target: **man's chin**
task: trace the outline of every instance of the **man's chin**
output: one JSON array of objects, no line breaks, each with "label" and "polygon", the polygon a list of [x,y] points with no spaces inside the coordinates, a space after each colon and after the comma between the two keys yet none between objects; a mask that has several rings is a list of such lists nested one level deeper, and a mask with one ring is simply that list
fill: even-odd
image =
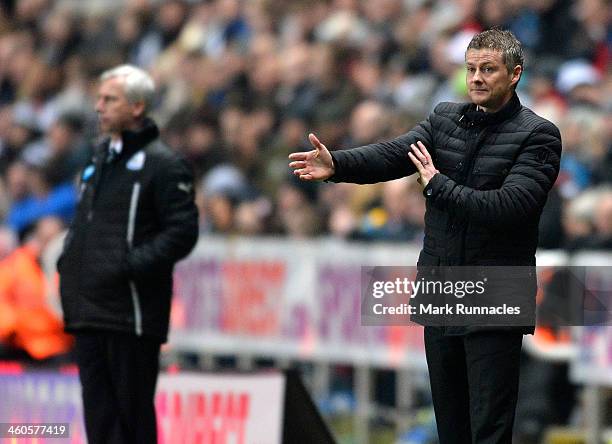
[{"label": "man's chin", "polygon": [[483,94],[471,93],[469,96],[473,104],[483,107],[486,107],[488,102],[488,97],[487,97]]},{"label": "man's chin", "polygon": [[109,125],[101,124],[101,122],[98,126],[98,129],[101,134],[108,134],[113,131],[112,130]]}]

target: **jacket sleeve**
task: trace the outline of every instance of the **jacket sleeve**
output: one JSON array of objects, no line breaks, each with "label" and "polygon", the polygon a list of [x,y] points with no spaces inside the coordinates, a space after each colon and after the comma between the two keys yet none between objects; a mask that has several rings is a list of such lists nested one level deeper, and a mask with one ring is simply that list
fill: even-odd
[{"label": "jacket sleeve", "polygon": [[552,124],[547,122],[540,125],[531,132],[502,185],[498,190],[478,190],[458,184],[453,180],[441,173],[434,175],[424,190],[425,197],[438,207],[448,209],[464,215],[472,221],[499,226],[504,226],[523,223],[535,216],[539,215],[546,201],[548,193],[555,181],[559,171],[561,151],[561,139],[558,129]]},{"label": "jacket sleeve", "polygon": [[198,211],[194,201],[194,182],[191,169],[185,160],[177,156],[171,156],[155,174],[153,189],[155,208],[160,226],[158,233],[151,239],[132,248],[127,256],[127,263],[128,273],[138,276],[154,273],[158,270],[167,269],[190,252],[196,243],[198,236]]},{"label": "jacket sleeve", "polygon": [[333,182],[347,182],[361,184],[374,183],[391,180],[411,175],[417,172],[416,168],[408,156],[411,144],[421,140],[433,157],[435,150],[433,143],[431,120],[432,116],[419,124],[409,132],[392,140],[350,149],[335,151],[331,153],[335,168],[335,174],[329,180]]}]

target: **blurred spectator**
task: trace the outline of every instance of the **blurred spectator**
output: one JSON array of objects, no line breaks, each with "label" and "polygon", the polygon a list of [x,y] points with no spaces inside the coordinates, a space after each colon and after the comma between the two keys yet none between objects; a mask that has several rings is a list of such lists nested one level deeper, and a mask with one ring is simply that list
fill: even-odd
[{"label": "blurred spectator", "polygon": [[586,239],[584,247],[587,249],[612,249],[612,190],[605,190],[600,196],[594,212],[593,223],[594,227],[593,234]]},{"label": "blurred spectator", "polygon": [[589,105],[594,107],[601,108],[606,105],[602,102],[606,97],[601,95],[600,87],[601,83],[601,74],[590,64],[586,61],[582,60],[572,60],[562,64],[559,69],[557,80],[557,89],[566,96],[567,100],[572,104],[577,105]]},{"label": "blurred spectator", "polygon": [[295,117],[309,119],[313,117],[312,114],[316,107],[317,101],[317,89],[310,76],[311,73],[312,49],[309,45],[303,43],[288,47],[281,56],[281,83],[276,100],[277,104],[283,111],[284,115]]},{"label": "blurred spectator", "polygon": [[28,170],[24,162],[14,162],[11,163],[5,176],[5,180],[6,186],[5,191],[7,194],[8,200],[12,203],[17,202],[26,198],[29,192],[28,183]]},{"label": "blurred spectator", "polygon": [[198,177],[201,177],[215,166],[228,160],[226,153],[219,144],[218,134],[214,123],[205,118],[194,118],[185,129],[185,138],[182,148],[186,156],[191,162]]},{"label": "blurred spectator", "polygon": [[29,142],[33,140],[38,133],[26,122],[19,121],[14,118],[13,109],[6,107],[1,110],[0,115],[2,118],[0,125],[0,174],[5,175],[10,166],[19,158],[24,148]]},{"label": "blurred spectator", "polygon": [[281,233],[293,238],[302,238],[309,237],[320,234],[322,228],[319,216],[316,211],[311,199],[313,195],[308,193],[308,190],[298,184],[287,181],[281,185],[278,192],[277,204],[275,218],[276,227]]},{"label": "blurred spectator", "polygon": [[121,46],[116,33],[110,19],[98,11],[92,10],[83,17],[80,25],[81,36],[78,48],[77,55],[83,58],[86,69],[92,78],[106,68],[120,61],[122,54],[120,50]]},{"label": "blurred spectator", "polygon": [[559,60],[580,57],[588,57],[592,52],[594,48],[578,17],[574,13],[575,4],[580,2],[569,0],[528,0],[527,6],[536,10],[539,22],[537,44],[534,49],[536,56],[552,56]]},{"label": "blurred spectator", "polygon": [[58,66],[65,62],[67,58],[76,48],[79,42],[78,28],[76,26],[76,19],[68,8],[57,8],[45,17],[42,27],[42,35],[43,45],[40,49],[40,53],[43,60],[51,66]]},{"label": "blurred spectator", "polygon": [[241,202],[236,208],[235,213],[235,228],[240,234],[250,236],[266,234],[266,224],[271,214],[271,204],[265,197]]},{"label": "blurred spectator", "polygon": [[185,2],[181,0],[169,0],[161,3],[149,30],[136,45],[134,60],[140,67],[149,68],[154,63],[163,50],[169,47],[178,37],[185,22],[188,10]]},{"label": "blurred spectator", "polygon": [[225,163],[212,168],[202,179],[199,201],[199,205],[201,222],[201,230],[206,232],[226,234],[230,234],[234,232],[234,214],[235,206],[242,200],[247,198],[249,191],[246,178],[241,170],[232,165]]},{"label": "blurred spectator", "polygon": [[282,122],[277,135],[270,141],[270,145],[263,150],[261,157],[262,168],[258,172],[255,182],[259,190],[269,196],[274,196],[280,185],[291,176],[287,169],[287,157],[296,147],[300,147],[304,150],[308,149],[308,143],[305,136],[307,129],[306,123],[303,119],[295,118],[288,118]]},{"label": "blurred spectator", "polygon": [[380,103],[373,101],[364,101],[357,105],[351,114],[350,127],[350,132],[347,138],[343,143],[344,146],[359,146],[368,144],[384,138],[387,134],[389,119],[388,113]]},{"label": "blurred spectator", "polygon": [[[42,166],[29,164],[24,166],[25,171],[26,189],[23,195],[14,200],[7,216],[7,223],[18,233],[21,239],[24,235],[27,229],[31,228],[41,217],[54,216],[61,218],[65,223],[69,223],[74,214],[77,197],[75,187],[72,183],[63,183],[56,186],[52,185]],[[21,166],[17,170],[22,175]],[[24,191],[17,189],[18,193]],[[19,182],[14,186],[19,187]],[[22,180],[21,177],[15,180]]]},{"label": "blurred spectator", "polygon": [[594,180],[593,176],[600,159],[606,155],[606,148],[605,141],[602,137],[603,119],[597,112],[590,109],[578,108],[569,111],[561,122],[560,129],[563,137],[564,149],[561,165],[560,175],[558,182],[562,195],[566,198],[571,198],[592,184]]},{"label": "blurred spectator", "polygon": [[611,248],[606,246],[606,239],[610,237],[608,224],[603,219],[609,215],[609,197],[611,192],[609,188],[600,188],[588,189],[572,200],[567,203],[563,213],[563,225],[566,236],[565,248],[571,251],[580,249],[599,248]]},{"label": "blurred spectator", "polygon": [[22,158],[27,162],[31,164],[43,163],[42,168],[52,188],[74,180],[78,171],[86,164],[92,153],[82,136],[83,124],[82,120],[76,115],[62,115],[54,122],[46,133],[46,138],[31,143],[23,149]]},{"label": "blurred spectator", "polygon": [[228,196],[236,200],[240,200],[246,197],[249,192],[248,185],[246,178],[240,169],[230,164],[220,164],[208,172],[204,177],[202,183],[203,191],[205,195],[210,196],[223,195]]},{"label": "blurred spectator", "polygon": [[368,240],[399,241],[413,241],[420,242],[423,230],[423,218],[425,210],[420,188],[409,183],[410,179],[399,179],[384,184],[381,204],[369,210],[363,219],[359,232],[359,237]]},{"label": "blurred spectator", "polygon": [[48,305],[47,298],[49,283],[45,277],[39,261],[48,243],[62,232],[64,226],[58,218],[42,218],[25,237],[24,244],[0,261],[0,339],[9,349],[4,353],[11,353],[11,349],[24,350],[33,359],[42,360],[68,353],[72,345],[72,338],[63,332],[63,322]]}]

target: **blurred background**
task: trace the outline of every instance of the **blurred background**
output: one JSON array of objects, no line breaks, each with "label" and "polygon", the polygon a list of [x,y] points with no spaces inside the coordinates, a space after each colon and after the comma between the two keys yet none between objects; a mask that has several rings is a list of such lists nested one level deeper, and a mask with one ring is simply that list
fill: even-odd
[{"label": "blurred background", "polygon": [[[527,66],[517,89],[521,102],[560,127],[563,140],[561,172],[541,218],[539,264],[569,263],[583,252],[612,253],[612,145],[611,6],[609,0],[167,0],[0,0],[0,359],[36,367],[71,365],[71,339],[63,334],[54,266],[62,236],[74,213],[77,197],[76,176],[89,159],[98,136],[93,103],[100,72],[121,63],[135,64],[151,72],[159,89],[152,116],[161,126],[163,140],[190,160],[196,173],[201,240],[195,254],[178,268],[173,324],[176,335],[164,353],[164,366],[194,370],[298,367],[339,442],[436,443],[421,345],[403,330],[360,328],[359,309],[351,304],[338,319],[328,320],[346,298],[359,301],[359,265],[414,265],[423,234],[424,201],[414,177],[368,186],[299,183],[289,172],[287,154],[310,148],[306,135],[312,131],[333,151],[398,136],[426,117],[439,101],[467,101],[464,79],[464,51],[474,32],[494,26],[511,29],[524,45]],[[588,438],[585,424],[595,417],[599,429],[612,419],[608,389],[586,390],[583,380],[569,377],[576,341],[568,333],[548,329],[535,336],[524,357],[523,400],[517,412],[517,442],[579,442]],[[229,305],[239,312],[235,317],[222,315]],[[608,329],[601,334],[612,344]]]}]

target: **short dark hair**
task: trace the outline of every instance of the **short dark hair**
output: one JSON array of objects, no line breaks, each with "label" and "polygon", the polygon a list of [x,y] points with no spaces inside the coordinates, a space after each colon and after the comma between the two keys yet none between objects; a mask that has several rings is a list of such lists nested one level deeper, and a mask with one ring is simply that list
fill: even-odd
[{"label": "short dark hair", "polygon": [[495,50],[501,52],[503,62],[506,66],[509,73],[513,71],[515,66],[519,65],[524,69],[524,57],[522,45],[512,32],[495,28],[486,30],[474,35],[468,46],[466,51],[472,49],[476,50],[485,49]]}]

